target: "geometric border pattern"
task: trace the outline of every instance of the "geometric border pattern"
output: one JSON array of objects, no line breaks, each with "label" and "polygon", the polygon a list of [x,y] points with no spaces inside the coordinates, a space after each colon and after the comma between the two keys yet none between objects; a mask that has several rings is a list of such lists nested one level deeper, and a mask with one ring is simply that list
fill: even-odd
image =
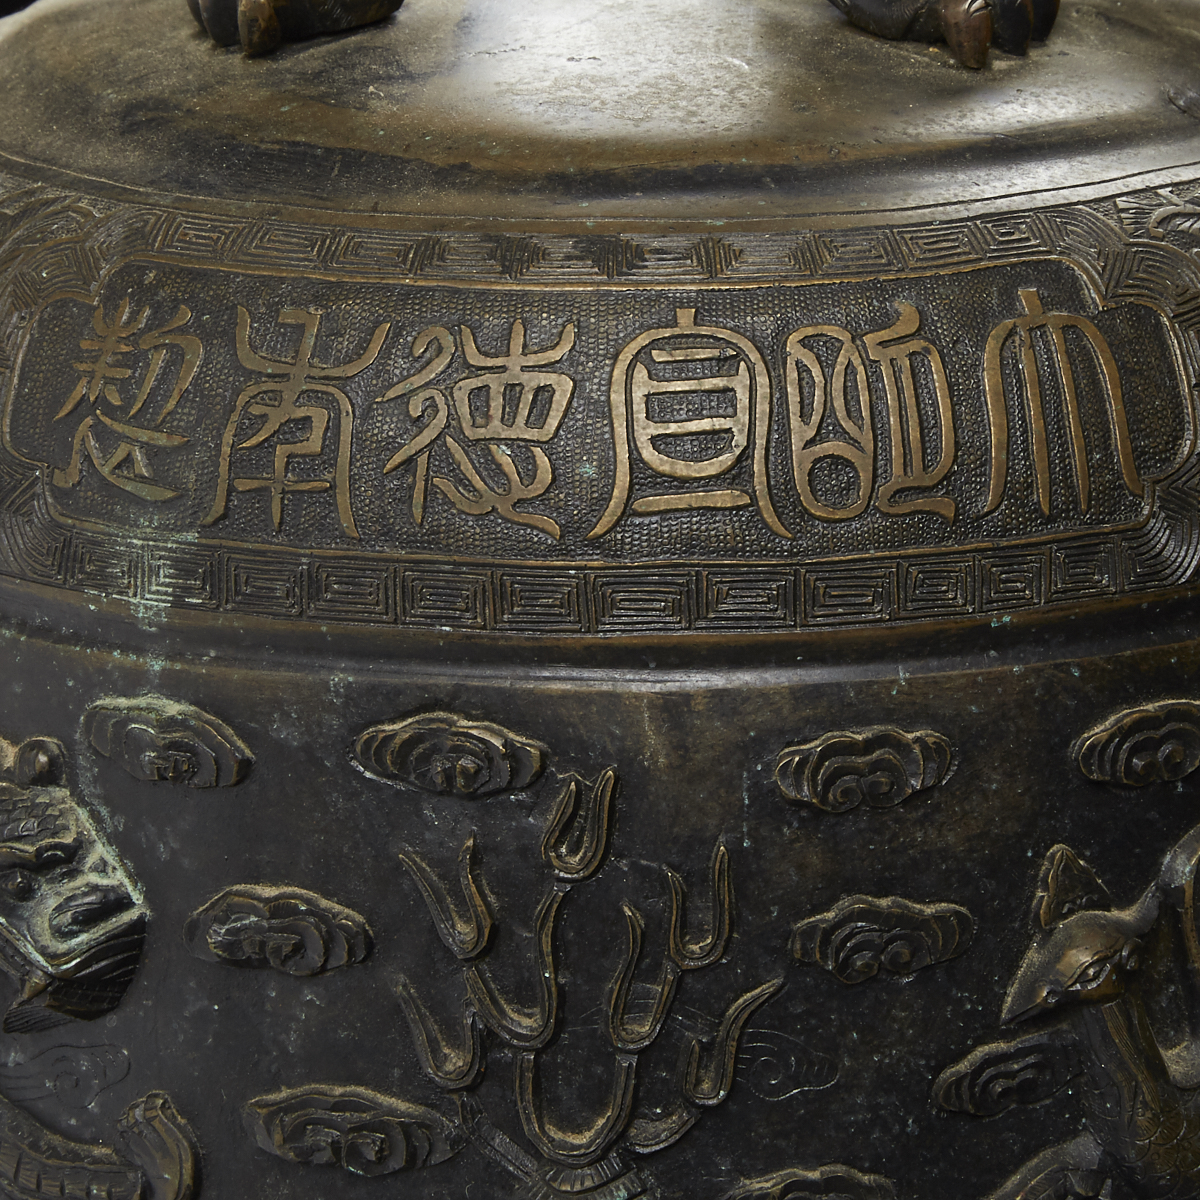
[{"label": "geometric border pattern", "polygon": [[184,608],[370,626],[399,626],[537,634],[597,634],[647,632],[764,632],[1000,613],[1113,596],[1122,591],[1109,542],[1049,544],[1043,548],[906,556],[897,560],[767,565],[555,566],[382,561],[377,557],[332,556],[117,541],[89,533],[63,529],[52,547],[31,555],[16,530],[46,527],[0,514],[0,573],[83,592]]},{"label": "geometric border pattern", "polygon": [[[1194,455],[1156,488],[1149,522],[1133,532],[969,551],[954,549],[822,563],[513,564],[436,562],[246,545],[158,542],[63,527],[48,513],[35,472],[0,452],[0,574],[85,592],[177,607],[332,623],[567,635],[648,632],[762,632],[999,614],[1186,585],[1200,572],[1200,459]],[[93,296],[115,266],[132,255],[194,265],[399,283],[446,282],[521,289],[584,284],[597,290],[633,286],[868,278],[1056,256],[1086,272],[1106,300],[1150,302],[1173,320],[1189,383],[1200,380],[1200,264],[1189,252],[1200,244],[1200,221],[1182,222],[1177,233],[1161,217],[1162,193],[1134,193],[1106,202],[910,226],[693,237],[609,238],[311,227],[255,216],[213,218],[157,206],[103,201],[0,175],[0,207],[10,218],[0,249],[0,389],[18,357],[22,320],[46,296],[65,289]],[[1177,189],[1185,204],[1198,186]]]}]

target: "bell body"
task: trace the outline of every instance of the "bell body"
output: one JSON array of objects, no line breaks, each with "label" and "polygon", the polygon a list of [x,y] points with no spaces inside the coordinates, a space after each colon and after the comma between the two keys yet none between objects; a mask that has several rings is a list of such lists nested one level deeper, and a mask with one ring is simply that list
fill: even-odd
[{"label": "bell body", "polygon": [[211,45],[173,2],[45,0],[0,27],[0,735],[0,957],[6,979],[0,1192],[27,1197],[31,1172],[143,1197],[467,1197],[717,1200],[799,1196],[1194,1195],[1200,1187],[1200,1110],[1190,1005],[1200,963],[1192,896],[1200,726],[1195,600],[1200,528],[1195,402],[1200,304],[1200,5],[1187,0],[1088,0],[1063,13],[1048,43],[968,73],[940,46],[886,43],[850,26],[832,6],[766,0],[546,6],[410,0],[388,22],[251,61]]}]

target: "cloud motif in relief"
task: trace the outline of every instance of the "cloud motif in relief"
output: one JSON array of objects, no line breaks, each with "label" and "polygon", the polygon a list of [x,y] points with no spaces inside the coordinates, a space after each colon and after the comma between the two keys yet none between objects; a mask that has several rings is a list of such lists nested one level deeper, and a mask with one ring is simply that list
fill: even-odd
[{"label": "cloud motif in relief", "polygon": [[949,740],[934,731],[907,732],[893,727],[878,726],[859,731],[830,732],[811,742],[785,748],[777,757],[775,779],[788,799],[808,803],[830,812],[846,812],[864,803],[877,809],[895,806],[916,792],[945,782],[952,770],[953,756]]},{"label": "cloud motif in relief", "polygon": [[1093,781],[1129,787],[1143,787],[1156,782],[1173,782],[1182,779],[1200,767],[1200,703],[1188,701],[1168,701],[1120,713],[1085,733],[1072,747],[1072,752],[1084,775]]},{"label": "cloud motif in relief", "polygon": [[243,1114],[248,1133],[263,1150],[294,1163],[339,1167],[355,1175],[375,1177],[434,1166],[452,1157],[466,1142],[461,1129],[432,1109],[361,1088],[315,1085],[262,1096],[249,1101]]},{"label": "cloud motif in relief", "polygon": [[448,713],[433,713],[372,726],[359,735],[353,751],[357,764],[374,777],[439,795],[475,798],[522,789],[533,782],[541,775],[548,753],[546,746],[488,722],[470,720]]},{"label": "cloud motif in relief", "polygon": [[845,898],[826,912],[794,925],[791,948],[797,962],[824,967],[845,984],[859,984],[880,974],[909,978],[920,970],[959,956],[971,943],[975,922],[965,908],[952,904],[923,904],[900,898],[876,898],[856,894]]},{"label": "cloud motif in relief", "polygon": [[198,788],[230,787],[239,783],[247,776],[255,759],[251,751],[229,726],[199,708],[156,695],[131,698],[109,697],[91,705],[84,716],[84,736],[98,753],[116,762],[136,779],[152,782],[166,782]]},{"label": "cloud motif in relief", "polygon": [[238,885],[221,892],[190,917],[184,929],[184,939],[197,957],[239,967],[273,969],[292,976],[309,977],[363,962],[373,948],[372,932],[363,917],[353,911],[303,889],[248,885]]}]

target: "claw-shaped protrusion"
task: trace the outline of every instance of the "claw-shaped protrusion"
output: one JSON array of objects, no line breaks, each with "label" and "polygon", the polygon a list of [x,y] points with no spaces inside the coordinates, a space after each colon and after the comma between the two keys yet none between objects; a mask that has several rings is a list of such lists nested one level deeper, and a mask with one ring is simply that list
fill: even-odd
[{"label": "claw-shaped protrusion", "polygon": [[590,786],[578,776],[570,776],[560,796],[542,844],[542,854],[560,876],[576,880],[588,878],[599,868],[607,849],[618,779],[612,767],[603,771],[595,785]]},{"label": "claw-shaped protrusion", "polygon": [[696,1109],[683,1103],[664,1116],[653,1118],[636,1118],[630,1125],[624,1140],[634,1152],[641,1154],[655,1153],[673,1144],[686,1134],[699,1119],[701,1113]]},{"label": "claw-shaped protrusion", "polygon": [[473,872],[475,840],[472,832],[459,854],[459,872],[461,886],[469,911],[464,915],[455,908],[445,887],[429,867],[408,848],[402,848],[399,858],[419,887],[426,902],[438,933],[445,945],[460,959],[470,959],[479,955],[486,947],[493,924],[492,914]]},{"label": "claw-shaped protrusion", "polygon": [[977,69],[985,67],[990,45],[1009,54],[1025,55],[1031,42],[1043,42],[1050,34],[1058,15],[1060,0],[830,0],[852,23],[887,39],[932,42],[945,40],[960,64]]},{"label": "claw-shaped protrusion", "polygon": [[194,1200],[200,1189],[199,1167],[200,1153],[189,1124],[178,1114],[166,1093],[151,1092],[128,1108],[119,1123],[119,1137],[123,1152],[141,1168],[146,1178],[148,1200]]},{"label": "claw-shaped protrusion", "polygon": [[764,984],[736,999],[723,1016],[719,1030],[711,1049],[704,1051],[698,1038],[691,1036],[685,1050],[683,1077],[683,1093],[688,1102],[703,1107],[712,1107],[724,1102],[733,1083],[739,1039],[750,1017],[783,987],[783,977]]},{"label": "claw-shaped protrusion", "polygon": [[544,1116],[536,1085],[537,1053],[523,1052],[517,1058],[517,1103],[524,1130],[531,1141],[546,1158],[567,1165],[584,1165],[601,1158],[628,1124],[633,1104],[636,1075],[636,1056],[616,1054],[613,1085],[609,1104],[604,1113],[588,1128],[580,1131],[566,1131],[555,1128]]},{"label": "claw-shaped protrusion", "polygon": [[704,968],[718,961],[724,954],[731,931],[733,903],[733,891],[728,853],[723,838],[716,843],[710,864],[711,890],[707,928],[702,934],[690,937],[685,933],[687,900],[687,889],[681,877],[669,867],[665,868],[671,888],[672,902],[670,933],[670,951],[675,962],[684,970]]},{"label": "claw-shaped protrusion", "polygon": [[396,11],[403,0],[188,0],[188,7],[201,28],[219,45],[230,46],[240,43],[248,57],[271,53],[285,41],[301,40],[324,34],[340,32],[382,20]]},{"label": "claw-shaped protrusion", "polygon": [[410,1028],[417,1053],[424,1071],[438,1086],[448,1090],[466,1089],[478,1082],[483,1070],[483,1060],[480,1025],[477,1015],[469,1008],[465,1009],[462,1022],[464,1047],[449,1046],[444,1033],[425,1007],[409,980],[402,975],[397,979],[397,994]]},{"label": "claw-shaped protrusion", "polygon": [[561,885],[555,887],[540,904],[535,921],[536,976],[538,983],[538,998],[533,1008],[523,1008],[513,1004],[500,994],[486,967],[480,963],[472,963],[464,968],[464,975],[471,1001],[486,1025],[509,1044],[522,1049],[539,1049],[548,1042],[553,1033],[557,1016],[557,986],[553,956],[553,938],[555,919],[566,889]]},{"label": "claw-shaped protrusion", "polygon": [[627,1010],[630,990],[641,954],[644,926],[641,915],[629,903],[623,903],[622,908],[627,920],[629,939],[628,951],[610,990],[608,1010],[608,1027],[612,1042],[619,1051],[634,1053],[644,1050],[656,1039],[670,1010],[681,970],[671,961],[664,962],[656,987],[655,1000],[649,1011],[641,1017],[630,1016]]},{"label": "claw-shaped protrusion", "polygon": [[988,51],[995,32],[991,0],[938,0],[938,12],[943,34],[950,50],[962,65],[977,70],[986,67]]}]

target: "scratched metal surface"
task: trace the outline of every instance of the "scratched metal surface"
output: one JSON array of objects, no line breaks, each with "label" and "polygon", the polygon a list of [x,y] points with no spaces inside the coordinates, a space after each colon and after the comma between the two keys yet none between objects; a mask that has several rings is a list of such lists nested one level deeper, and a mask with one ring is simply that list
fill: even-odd
[{"label": "scratched metal surface", "polygon": [[[890,44],[852,29],[830,5],[786,0],[712,0],[701,8],[681,0],[623,4],[408,0],[391,20],[351,36],[292,46],[260,63],[214,48],[178,18],[172,0],[137,0],[116,19],[105,4],[60,0],[14,18],[5,30],[0,96],[8,113],[0,148],[47,166],[140,189],[216,199],[270,196],[274,202],[362,212],[549,221],[766,222],[800,214],[886,212],[1064,188],[1194,162],[1194,120],[1167,101],[1165,89],[1196,87],[1197,37],[1191,0],[1101,0],[1068,6],[1052,40],[1022,59],[996,53],[982,74],[956,69],[944,48]],[[187,139],[186,163],[174,151],[177,136]]]}]

